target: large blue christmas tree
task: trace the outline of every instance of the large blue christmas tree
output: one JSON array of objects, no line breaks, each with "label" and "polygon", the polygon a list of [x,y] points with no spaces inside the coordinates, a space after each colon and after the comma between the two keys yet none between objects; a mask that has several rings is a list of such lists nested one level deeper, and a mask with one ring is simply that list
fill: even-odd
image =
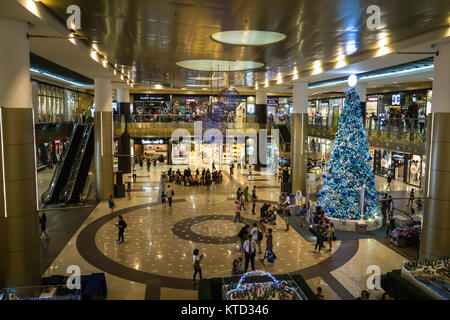
[{"label": "large blue christmas tree", "polygon": [[365,188],[365,195],[364,218],[374,217],[379,211],[378,206],[378,193],[375,187],[375,179],[371,164],[372,159],[369,152],[365,129],[363,123],[359,97],[353,88],[349,88],[345,93],[346,98],[344,106],[339,119],[338,127],[332,151],[327,167],[328,171],[324,175],[324,181],[321,192],[319,194],[318,205],[325,211],[327,216],[342,219],[348,219],[355,220],[361,218],[361,188]]}]

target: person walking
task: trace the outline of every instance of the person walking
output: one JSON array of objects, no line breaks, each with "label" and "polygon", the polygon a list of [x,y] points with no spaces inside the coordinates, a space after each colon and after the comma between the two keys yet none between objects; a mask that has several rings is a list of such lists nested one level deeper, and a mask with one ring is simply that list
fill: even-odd
[{"label": "person walking", "polygon": [[248,170],[249,174],[248,176],[248,180],[253,180],[253,169],[251,165],[249,165],[249,169]]},{"label": "person walking", "polygon": [[245,202],[249,202],[249,190],[248,186],[246,186],[243,193],[244,200]]},{"label": "person walking", "polygon": [[257,198],[255,186],[254,187],[252,191],[251,201],[252,203],[252,214],[255,215],[256,213],[255,211]]},{"label": "person walking", "polygon": [[168,199],[169,208],[171,208],[172,204],[172,197],[174,196],[174,192],[170,185],[168,185],[167,191],[166,195]]},{"label": "person walking", "polygon": [[241,191],[240,194],[239,199],[241,206],[242,209],[247,210],[246,206],[245,208],[245,203],[244,192]]},{"label": "person walking", "polygon": [[193,254],[193,265],[194,269],[193,280],[195,283],[196,279],[196,275],[199,274],[199,277],[201,281],[202,279],[202,273],[201,264],[200,264],[204,257],[203,255],[199,255],[199,249],[194,249]]},{"label": "person walking", "polygon": [[131,182],[127,182],[127,190],[128,198],[131,199]]},{"label": "person walking", "polygon": [[237,200],[235,202],[235,217],[234,222],[238,221],[238,222],[242,221],[240,219],[240,213],[241,207],[240,202],[241,201]]},{"label": "person walking", "polygon": [[423,110],[418,117],[418,121],[419,129],[420,133],[424,133],[425,121],[426,118],[423,112]]},{"label": "person walking", "polygon": [[117,242],[120,244],[124,243],[124,233],[125,229],[127,226],[126,222],[124,221],[122,216],[120,214],[118,217],[119,220],[116,226],[118,229],[118,238]]},{"label": "person walking", "polygon": [[244,273],[246,273],[248,269],[249,263],[250,261],[252,270],[253,272],[255,269],[255,263],[256,247],[256,243],[251,237],[247,236],[247,238],[244,243],[245,257],[245,266]]},{"label": "person walking", "polygon": [[40,237],[42,237],[42,234],[45,234],[47,242],[49,239],[49,237],[46,231],[46,224],[47,220],[46,213],[42,213],[42,214],[39,219],[40,229]]},{"label": "person walking", "polygon": [[110,195],[108,201],[108,205],[111,213],[113,213],[115,208],[117,207],[113,199],[113,197],[114,196]]},{"label": "person walking", "polygon": [[389,208],[389,204],[387,196],[387,194],[384,194],[381,203],[381,210],[383,218],[383,225],[384,225],[386,220],[388,208]]}]

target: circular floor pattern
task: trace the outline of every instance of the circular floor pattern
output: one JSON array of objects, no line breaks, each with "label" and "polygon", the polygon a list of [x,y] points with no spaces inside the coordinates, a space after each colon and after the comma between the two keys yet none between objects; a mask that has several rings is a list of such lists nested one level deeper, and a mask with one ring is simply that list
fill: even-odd
[{"label": "circular floor pattern", "polygon": [[[119,210],[114,213],[105,215],[97,219],[86,226],[82,229],[77,238],[76,245],[81,257],[94,266],[103,271],[121,278],[145,284],[152,282],[159,283],[162,287],[192,290],[193,287],[192,280],[183,278],[166,276],[145,272],[128,267],[112,260],[103,254],[96,245],[95,238],[96,233],[104,224],[120,215],[126,214],[142,208],[159,206],[159,202],[154,202],[135,206]],[[342,266],[349,261],[355,255],[358,250],[358,240],[343,241],[338,249],[333,255],[317,264],[304,269],[292,272],[292,274],[299,273],[307,280],[319,276],[323,277],[330,276],[330,272]],[[339,283],[332,285],[333,290],[339,289]],[[184,199],[175,199],[174,202],[184,202]]]},{"label": "circular floor pattern", "polygon": [[[206,221],[212,220],[233,221],[235,216],[225,215],[207,215],[205,216],[200,216],[181,220],[175,224],[172,228],[172,232],[177,236],[181,238],[189,241],[201,243],[216,244],[229,244],[236,243],[237,239],[237,234],[232,236],[223,237],[219,237],[207,236],[197,233],[192,230],[192,227],[197,224]],[[242,217],[241,218],[241,226],[247,224],[251,226],[258,221]],[[260,225],[260,229],[264,234],[265,229],[264,225]]]}]

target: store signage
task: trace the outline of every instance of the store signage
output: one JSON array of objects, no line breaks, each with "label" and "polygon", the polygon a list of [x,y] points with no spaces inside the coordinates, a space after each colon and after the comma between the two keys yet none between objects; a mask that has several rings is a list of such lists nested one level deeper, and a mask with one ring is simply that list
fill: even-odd
[{"label": "store signage", "polygon": [[159,95],[141,94],[133,94],[133,98],[134,102],[145,102],[150,101],[148,102],[155,101],[170,101],[170,96],[168,95]]},{"label": "store signage", "polygon": [[55,140],[55,145],[60,145],[61,143],[61,141],[59,140]]},{"label": "store signage", "polygon": [[279,98],[277,97],[267,97],[267,106],[278,106],[279,102]]},{"label": "store signage", "polygon": [[378,98],[378,96],[376,95],[372,96],[368,96],[367,98],[367,102],[377,102]]},{"label": "store signage", "polygon": [[142,140],[142,144],[164,144],[164,140],[162,139],[154,139],[150,140],[144,139]]},{"label": "store signage", "polygon": [[192,103],[195,104],[197,103],[197,99],[195,98],[186,98],[185,103],[188,104]]},{"label": "store signage", "polygon": [[393,153],[392,156],[394,158],[399,158],[403,159],[406,155],[407,154],[401,154]]},{"label": "store signage", "polygon": [[395,106],[400,106],[401,97],[400,99],[400,93],[398,94],[393,94],[392,97],[392,105]]}]

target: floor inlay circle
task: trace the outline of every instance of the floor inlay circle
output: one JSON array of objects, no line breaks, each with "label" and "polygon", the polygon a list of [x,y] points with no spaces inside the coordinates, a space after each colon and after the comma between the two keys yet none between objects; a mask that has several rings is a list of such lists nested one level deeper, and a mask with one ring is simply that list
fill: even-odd
[{"label": "floor inlay circle", "polygon": [[[237,230],[234,235],[221,237],[219,236],[210,236],[201,234],[196,232],[199,228],[195,228],[197,224],[207,221],[226,221],[227,223],[234,220],[234,216],[228,215],[206,215],[204,216],[199,216],[185,219],[181,220],[175,224],[172,228],[172,232],[177,236],[183,239],[188,240],[193,242],[213,244],[225,244],[236,243],[238,240],[237,235],[240,228],[246,224],[253,226],[253,224],[257,222],[256,220],[241,217],[241,222],[235,222],[240,226],[235,230]],[[261,232],[265,232],[265,225],[259,224]],[[220,231],[216,234],[220,235]]]}]

